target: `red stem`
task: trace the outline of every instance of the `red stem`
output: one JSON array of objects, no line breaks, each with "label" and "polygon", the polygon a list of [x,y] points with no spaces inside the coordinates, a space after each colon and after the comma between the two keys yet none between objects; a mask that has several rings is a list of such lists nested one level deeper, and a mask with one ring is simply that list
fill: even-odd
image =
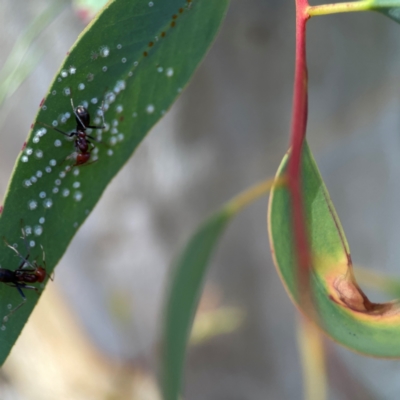
[{"label": "red stem", "polygon": [[300,295],[308,295],[311,260],[304,214],[302,198],[301,171],[301,163],[302,147],[306,133],[308,104],[307,81],[306,48],[306,23],[309,18],[307,11],[308,6],[308,0],[296,0],[296,56],[292,126],[291,135],[291,152],[287,170],[288,178],[288,184],[291,196],[292,206],[292,214],[293,230],[295,250],[299,271],[298,275],[299,283]]}]

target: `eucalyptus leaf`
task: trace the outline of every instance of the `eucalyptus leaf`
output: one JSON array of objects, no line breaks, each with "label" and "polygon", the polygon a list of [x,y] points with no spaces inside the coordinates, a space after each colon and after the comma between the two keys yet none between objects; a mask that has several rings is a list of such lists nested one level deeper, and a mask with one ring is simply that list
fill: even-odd
[{"label": "eucalyptus leaf", "polygon": [[[171,0],[167,1],[115,0],[108,3],[101,14],[87,27],[68,54],[40,106],[35,122],[18,158],[6,196],[0,222],[0,237],[6,237],[10,243],[16,243],[22,255],[26,256],[20,230],[21,219],[27,233],[31,251],[31,258],[41,263],[42,245],[46,255],[47,273],[51,272],[67,248],[72,238],[98,201],[106,186],[128,159],[149,130],[165,113],[185,86],[212,42],[224,17],[229,0]],[[74,131],[76,124],[70,99],[76,104],[87,107],[92,117],[91,124],[102,125],[100,114],[104,111],[107,129],[90,132],[102,143],[95,143],[91,164],[70,168],[74,161],[74,143],[48,126],[68,132]],[[0,362],[4,361],[38,299],[34,292],[25,290],[28,302],[0,327]],[[0,294],[0,319],[8,314],[9,308],[17,305],[22,300],[16,289],[3,285]],[[4,246],[0,262],[2,267],[15,270],[20,262],[13,252]]]},{"label": "eucalyptus leaf", "polygon": [[[311,289],[317,315],[315,321],[325,332],[337,342],[359,353],[377,357],[400,358],[400,304],[398,300],[380,304],[371,302],[362,291],[355,280],[349,246],[337,215],[309,147],[306,143],[303,148],[302,165],[303,202],[308,230],[309,247],[312,256]],[[271,247],[279,274],[292,300],[300,309],[298,290],[298,265],[293,243],[291,208],[291,198],[287,188],[275,187],[271,192],[268,217]],[[288,161],[287,154],[278,169],[277,178],[284,176]]]}]

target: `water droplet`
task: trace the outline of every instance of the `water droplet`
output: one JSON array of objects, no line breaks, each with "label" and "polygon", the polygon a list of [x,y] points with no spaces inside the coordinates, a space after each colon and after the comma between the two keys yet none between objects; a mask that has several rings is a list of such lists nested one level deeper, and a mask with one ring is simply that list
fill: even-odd
[{"label": "water droplet", "polygon": [[93,81],[94,77],[94,74],[90,73],[87,75],[87,78],[88,82],[89,82]]},{"label": "water droplet", "polygon": [[43,151],[39,149],[38,148],[35,152],[35,157],[39,159],[41,159],[43,156]]},{"label": "water droplet", "polygon": [[30,155],[33,153],[33,149],[29,147],[28,146],[25,150],[25,154],[29,156]]},{"label": "water droplet", "polygon": [[112,128],[111,130],[111,134],[117,134],[118,133],[118,129],[116,128]]},{"label": "water droplet", "polygon": [[125,57],[121,59],[121,61],[122,63],[126,63],[127,59]]},{"label": "water droplet", "polygon": [[47,110],[47,106],[45,105],[43,105],[42,108],[43,111],[46,111]]},{"label": "water droplet", "polygon": [[43,204],[44,208],[48,208],[47,209],[52,207],[53,203],[52,199],[48,198],[49,199],[45,199],[43,202]]},{"label": "water droplet", "polygon": [[131,71],[129,71],[128,75],[130,78],[133,74],[133,72]]},{"label": "water droplet", "polygon": [[73,198],[77,201],[81,201],[83,196],[82,192],[78,191],[76,191],[73,196]]},{"label": "water droplet", "polygon": [[97,104],[98,103],[98,99],[96,98],[92,98],[91,101],[92,104]]},{"label": "water droplet", "polygon": [[116,144],[117,143],[117,139],[114,135],[114,137],[110,137],[109,142],[110,145],[112,146]]},{"label": "water droplet", "polygon": [[132,115],[133,118],[136,118],[138,116],[137,112],[134,112]]},{"label": "water droplet", "polygon": [[12,308],[12,304],[8,304],[7,307],[10,311]]},{"label": "water droplet", "polygon": [[107,66],[103,66],[102,69],[103,72],[106,72],[107,70]]},{"label": "water droplet", "polygon": [[54,127],[58,126],[58,121],[57,120],[53,120],[52,122],[52,126]]},{"label": "water droplet", "polygon": [[85,88],[85,84],[83,83],[79,83],[78,86],[78,90],[84,90]]},{"label": "water droplet", "polygon": [[30,200],[28,203],[28,208],[31,210],[33,210],[37,208],[37,201],[35,200]]},{"label": "water droplet", "polygon": [[23,182],[24,187],[28,188],[28,187],[32,186],[32,182],[28,179],[24,180],[24,184]]},{"label": "water droplet", "polygon": [[41,137],[42,137],[47,133],[47,129],[46,128],[42,128],[38,130],[36,134],[37,135]]},{"label": "water droplet", "polygon": [[126,82],[123,80],[118,80],[116,84],[113,91],[116,93],[118,93],[126,88]]},{"label": "water droplet", "polygon": [[[3,324],[0,329],[3,331],[7,330],[6,329],[6,326]],[[9,317],[4,317],[3,320],[3,322],[7,322],[8,318]]]},{"label": "water droplet", "polygon": [[39,197],[43,199],[46,197],[46,193],[43,191],[39,193]]},{"label": "water droplet", "polygon": [[52,171],[52,168],[48,166],[45,168],[45,170],[48,174],[49,173]]},{"label": "water droplet", "polygon": [[117,107],[116,105],[116,111],[117,113],[121,113],[123,110],[123,106],[122,105],[118,105]]},{"label": "water droplet", "polygon": [[62,144],[61,140],[57,139],[56,141],[55,139],[54,145],[55,147],[59,147],[63,145]]},{"label": "water droplet", "polygon": [[72,186],[74,186],[72,187],[76,189],[79,188],[81,184],[79,184],[81,183],[77,181],[75,182],[74,182]]},{"label": "water droplet", "polygon": [[148,4],[149,7],[153,7],[154,6],[154,2],[152,1],[151,0]]},{"label": "water droplet", "polygon": [[182,89],[183,88],[178,88],[177,91],[179,93],[181,93]]},{"label": "water droplet", "polygon": [[25,226],[24,230],[26,235],[28,236],[32,234],[32,230],[31,226]]},{"label": "water droplet", "polygon": [[163,73],[163,66],[162,68],[161,66],[157,68],[157,72],[161,73],[162,71]]},{"label": "water droplet", "polygon": [[55,183],[57,186],[61,185],[61,180],[60,179],[56,179],[55,182]]},{"label": "water droplet", "polygon": [[62,70],[60,74],[62,78],[66,78],[68,76],[68,72],[66,70]]},{"label": "water droplet", "polygon": [[[109,104],[110,104],[115,101],[116,97],[114,93],[112,92],[107,92],[105,96],[105,102]],[[97,112],[98,116],[100,114]],[[99,110],[97,111],[102,111],[103,110]]]},{"label": "water droplet", "polygon": [[29,243],[29,245],[31,248],[35,247],[36,244],[35,241],[31,240]]},{"label": "water droplet", "polygon": [[78,176],[80,172],[79,168],[76,167],[73,171],[73,175],[76,176]]},{"label": "water droplet", "polygon": [[122,141],[124,139],[124,135],[125,134],[122,133],[118,134],[117,138],[118,136],[118,141]]},{"label": "water droplet", "polygon": [[174,72],[173,68],[167,68],[166,72],[166,76],[168,77],[172,77],[174,74]]},{"label": "water droplet", "polygon": [[74,228],[77,228],[79,224],[76,222],[73,224]]},{"label": "water droplet", "polygon": [[66,172],[65,171],[61,171],[59,174],[60,179],[61,178],[64,178],[66,176]]},{"label": "water droplet", "polygon": [[112,156],[113,154],[113,150],[112,149],[108,149],[107,151],[107,155]]},{"label": "water droplet", "polygon": [[109,56],[110,53],[110,49],[106,46],[102,46],[100,49],[100,55],[101,57],[105,57]]},{"label": "water droplet", "polygon": [[148,114],[152,114],[155,110],[155,109],[154,105],[150,104],[146,107],[146,111]]},{"label": "water droplet", "polygon": [[42,216],[39,220],[40,225],[41,224],[44,224],[45,220],[44,216],[43,218]]},{"label": "water droplet", "polygon": [[53,96],[56,95],[57,91],[56,93],[56,90],[53,90],[52,93]]},{"label": "water droplet", "polygon": [[58,187],[54,187],[52,190],[53,193],[56,194],[59,192],[59,188]]},{"label": "water droplet", "polygon": [[32,183],[36,183],[37,182],[37,178],[34,176],[33,175],[30,179]]},{"label": "water droplet", "polygon": [[116,47],[118,48],[116,49],[121,49],[122,47],[121,43],[120,45],[119,43]]},{"label": "water droplet", "polygon": [[43,227],[39,225],[36,225],[34,228],[34,233],[36,236],[40,236],[43,232]]},{"label": "water droplet", "polygon": [[69,71],[70,74],[72,75],[76,73],[76,67],[72,66],[70,66]]},{"label": "water droplet", "polygon": [[67,87],[63,89],[63,93],[65,96],[69,96],[71,93],[71,89],[68,87]]},{"label": "water droplet", "polygon": [[40,138],[39,136],[36,136],[32,139],[33,143],[37,144],[38,142],[39,144]]},{"label": "water droplet", "polygon": [[67,197],[70,193],[69,189],[63,189],[62,194],[63,197]]},{"label": "water droplet", "polygon": [[39,178],[41,178],[43,176],[43,172],[39,170],[36,172],[36,176]]},{"label": "water droplet", "polygon": [[136,61],[133,63],[134,67],[136,67],[140,64],[138,63],[140,62]]},{"label": "water droplet", "polygon": [[57,163],[55,159],[51,159],[49,163],[51,167],[52,166],[56,166]]}]

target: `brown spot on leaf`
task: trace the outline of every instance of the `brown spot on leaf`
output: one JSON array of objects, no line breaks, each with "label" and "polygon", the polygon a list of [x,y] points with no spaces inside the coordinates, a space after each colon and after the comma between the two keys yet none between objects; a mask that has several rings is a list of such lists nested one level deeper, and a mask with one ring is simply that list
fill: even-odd
[{"label": "brown spot on leaf", "polygon": [[336,296],[330,296],[331,300],[353,311],[375,316],[392,316],[400,313],[400,304],[398,301],[394,301],[386,303],[372,303],[358,285],[351,273],[337,278],[333,281],[333,286]]}]

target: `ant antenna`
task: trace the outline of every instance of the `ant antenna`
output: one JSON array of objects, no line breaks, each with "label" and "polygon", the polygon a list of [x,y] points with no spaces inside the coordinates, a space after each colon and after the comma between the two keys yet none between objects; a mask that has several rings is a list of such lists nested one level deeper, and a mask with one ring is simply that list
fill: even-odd
[{"label": "ant antenna", "polygon": [[5,241],[6,246],[13,250],[17,255],[24,263],[23,262],[20,266],[20,268],[23,268],[24,264],[28,264],[32,269],[36,269],[28,260],[27,258],[22,256],[20,252],[13,246],[9,244],[5,238],[4,236],[3,239],[4,243]]},{"label": "ant antenna", "polygon": [[54,271],[50,274],[47,273],[47,267],[45,258],[45,254],[44,249],[42,245],[40,245],[40,246],[42,250],[42,260],[44,267],[45,271],[46,269],[46,274],[50,280],[54,281]]},{"label": "ant antenna", "polygon": [[83,123],[79,116],[76,112],[76,109],[75,109],[72,97],[71,98],[71,105],[73,109],[74,114],[79,121],[82,126],[86,129],[87,127]]}]

